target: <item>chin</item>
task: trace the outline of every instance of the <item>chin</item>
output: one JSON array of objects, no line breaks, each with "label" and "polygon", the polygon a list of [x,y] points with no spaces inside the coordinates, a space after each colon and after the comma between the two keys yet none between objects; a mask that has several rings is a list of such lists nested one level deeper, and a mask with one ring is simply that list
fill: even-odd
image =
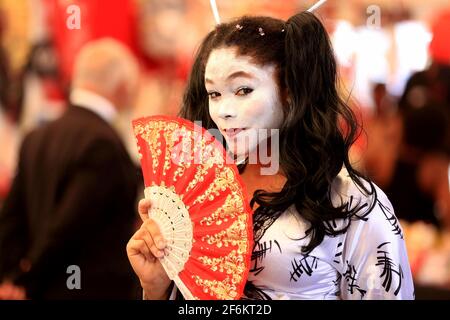
[{"label": "chin", "polygon": [[[234,159],[238,162],[243,159],[245,159],[249,158],[249,160],[256,159],[257,145],[251,145],[247,148],[243,149],[242,143],[238,149],[238,146],[234,143],[230,143],[226,142],[228,143],[229,150]],[[254,161],[250,161],[251,164]]]}]

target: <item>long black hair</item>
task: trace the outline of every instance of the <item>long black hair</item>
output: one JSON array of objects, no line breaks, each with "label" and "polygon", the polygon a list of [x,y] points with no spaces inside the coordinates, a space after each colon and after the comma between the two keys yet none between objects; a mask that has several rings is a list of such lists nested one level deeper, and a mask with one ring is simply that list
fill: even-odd
[{"label": "long black hair", "polygon": [[332,227],[334,220],[352,217],[357,208],[352,209],[346,204],[335,208],[331,201],[331,184],[345,165],[351,179],[368,194],[371,193],[360,180],[363,176],[352,167],[349,158],[349,150],[359,134],[359,128],[354,114],[344,100],[339,96],[337,86],[338,81],[336,62],[328,34],[319,19],[309,12],[302,12],[285,21],[268,17],[251,17],[245,16],[228,23],[220,24],[206,36],[198,51],[186,89],[180,116],[193,121],[200,120],[206,129],[217,128],[209,115],[208,96],[205,87],[205,66],[212,50],[224,47],[235,47],[239,55],[251,57],[256,64],[264,65],[271,64],[276,66],[276,78],[284,105],[284,122],[280,130],[280,167],[287,180],[281,191],[270,193],[259,189],[253,194],[252,207],[256,202],[262,208],[270,208],[264,214],[276,216],[294,204],[297,213],[311,225],[306,234],[311,237],[310,243],[303,248],[304,252],[309,252],[322,242],[325,235],[336,235],[346,231],[350,222],[340,229]]}]

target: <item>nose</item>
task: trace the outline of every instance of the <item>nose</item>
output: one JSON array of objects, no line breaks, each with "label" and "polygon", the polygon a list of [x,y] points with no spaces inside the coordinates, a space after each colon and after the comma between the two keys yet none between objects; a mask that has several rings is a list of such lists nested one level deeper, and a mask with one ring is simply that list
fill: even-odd
[{"label": "nose", "polygon": [[218,116],[221,118],[226,120],[229,119],[235,118],[237,115],[237,111],[235,107],[228,101],[220,101],[218,107]]}]

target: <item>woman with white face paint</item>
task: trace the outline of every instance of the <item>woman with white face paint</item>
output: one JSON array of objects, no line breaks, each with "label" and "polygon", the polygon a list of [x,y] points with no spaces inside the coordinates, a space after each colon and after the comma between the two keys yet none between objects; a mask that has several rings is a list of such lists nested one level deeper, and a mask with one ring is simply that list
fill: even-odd
[{"label": "woman with white face paint", "polygon": [[[352,111],[338,95],[336,64],[328,36],[321,22],[310,12],[302,12],[285,21],[266,17],[243,17],[231,22],[218,25],[204,40],[197,55],[185,93],[181,116],[192,121],[201,121],[205,128],[219,130],[225,139],[226,145],[238,161],[243,160],[239,168],[248,190],[254,212],[254,245],[252,257],[252,265],[244,294],[246,299],[414,299],[414,292],[411,273],[401,229],[389,200],[381,190],[352,167],[348,152],[359,130]],[[140,280],[147,298],[161,299],[176,296],[177,289],[173,287],[156,258],[164,255],[165,244],[155,223],[145,217],[151,203],[143,199],[138,209],[146,221],[128,245],[129,258]],[[279,169],[272,175],[261,174],[267,164],[262,162],[258,150],[270,141],[271,161],[278,161]],[[267,134],[268,139],[249,139],[248,143],[241,144],[240,137],[255,132],[274,131],[279,130],[278,138]]]}]

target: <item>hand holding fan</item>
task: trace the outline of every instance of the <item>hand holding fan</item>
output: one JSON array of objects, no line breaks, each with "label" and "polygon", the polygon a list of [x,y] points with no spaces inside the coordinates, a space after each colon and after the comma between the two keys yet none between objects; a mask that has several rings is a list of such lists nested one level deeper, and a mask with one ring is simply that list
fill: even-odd
[{"label": "hand holding fan", "polygon": [[168,254],[160,260],[169,278],[173,280],[186,299],[240,299],[248,276],[253,239],[252,228],[252,214],[243,184],[240,178],[237,168],[222,145],[205,129],[189,121],[174,117],[154,116],[133,120],[133,127],[139,151],[145,186],[145,197],[151,200],[152,206],[148,215],[157,222],[168,245]]}]

